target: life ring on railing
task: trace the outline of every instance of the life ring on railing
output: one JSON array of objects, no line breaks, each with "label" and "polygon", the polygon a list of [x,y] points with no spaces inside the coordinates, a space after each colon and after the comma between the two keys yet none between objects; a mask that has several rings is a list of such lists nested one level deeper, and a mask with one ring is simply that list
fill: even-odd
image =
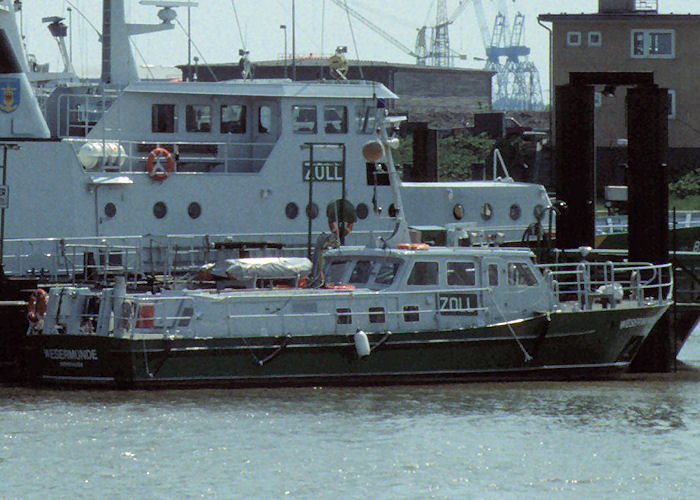
[{"label": "life ring on railing", "polygon": [[[174,161],[172,156],[168,150],[159,147],[154,149],[149,153],[146,164],[147,168],[147,172],[153,180],[162,181],[168,178],[168,175],[174,171]],[[164,158],[166,162],[165,168],[160,162],[160,158]]]},{"label": "life ring on railing", "polygon": [[355,286],[345,283],[329,283],[324,286],[324,288],[329,289],[339,289],[350,290],[355,289]]},{"label": "life ring on railing", "polygon": [[398,249],[407,250],[427,250],[431,247],[427,244],[423,243],[400,243],[396,245]]},{"label": "life ring on railing", "polygon": [[[339,230],[335,221],[330,221],[329,219],[329,227],[331,231],[331,232],[337,236],[339,236]],[[353,227],[353,222],[346,222],[345,225],[344,236],[347,236],[351,231]]]},{"label": "life ring on railing", "polygon": [[45,316],[47,307],[48,297],[47,292],[40,288],[37,288],[29,297],[27,308],[27,318],[29,322],[35,324]]}]

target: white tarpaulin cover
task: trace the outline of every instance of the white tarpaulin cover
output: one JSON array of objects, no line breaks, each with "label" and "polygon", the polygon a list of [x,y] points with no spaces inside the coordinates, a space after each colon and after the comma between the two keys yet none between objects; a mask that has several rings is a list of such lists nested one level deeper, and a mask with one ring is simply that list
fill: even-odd
[{"label": "white tarpaulin cover", "polygon": [[261,278],[291,279],[310,272],[312,268],[312,264],[309,259],[300,257],[255,257],[251,258],[227,259],[223,262],[215,264],[208,264],[202,267],[202,271],[207,271],[215,276],[226,277],[240,281]]}]

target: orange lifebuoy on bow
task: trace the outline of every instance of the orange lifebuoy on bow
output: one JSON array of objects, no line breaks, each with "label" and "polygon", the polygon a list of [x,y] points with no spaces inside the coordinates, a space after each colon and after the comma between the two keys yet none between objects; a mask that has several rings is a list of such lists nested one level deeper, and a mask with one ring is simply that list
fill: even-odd
[{"label": "orange lifebuoy on bow", "polygon": [[[174,161],[170,152],[163,148],[155,148],[149,153],[147,160],[147,171],[149,175],[153,180],[162,181],[167,179],[168,175],[174,171]],[[161,158],[165,159],[166,165],[162,165],[160,160]]]},{"label": "orange lifebuoy on bow", "polygon": [[37,288],[37,290],[33,291],[28,301],[27,310],[27,319],[32,323],[36,323],[45,316],[47,307],[48,296],[47,292],[40,288]]},{"label": "orange lifebuoy on bow", "polygon": [[396,245],[398,249],[409,250],[427,250],[429,249],[429,245],[424,243],[401,243]]},{"label": "orange lifebuoy on bow", "polygon": [[[339,230],[335,222],[336,221],[329,221],[329,227],[332,233],[336,235],[337,236],[339,236]],[[345,222],[345,227],[344,236],[347,236],[351,231],[353,226],[353,222],[347,222],[346,224]]]}]

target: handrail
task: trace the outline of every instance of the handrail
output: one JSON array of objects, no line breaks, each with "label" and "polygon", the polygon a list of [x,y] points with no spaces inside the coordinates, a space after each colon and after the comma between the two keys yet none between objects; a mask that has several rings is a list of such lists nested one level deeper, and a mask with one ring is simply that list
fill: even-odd
[{"label": "handrail", "polygon": [[[125,151],[123,165],[117,165],[111,162],[107,152],[103,152],[102,161],[94,168],[85,170],[91,173],[114,173],[146,174],[146,163],[150,150],[144,150],[144,146],[167,147],[174,150],[169,152],[176,157],[175,171],[184,174],[254,174],[260,171],[276,144],[275,141],[260,142],[225,140],[211,140],[191,141],[154,139],[150,141],[146,140],[127,140],[116,138],[97,140],[81,137],[68,137],[62,140],[70,145],[76,153],[86,144],[104,142],[117,145]],[[221,169],[216,169],[216,165],[223,165]]]},{"label": "handrail", "polygon": [[673,286],[672,264],[653,265],[648,263],[615,263],[609,262],[590,262],[543,264],[537,266],[543,273],[553,292],[555,303],[560,303],[577,301],[583,309],[590,309],[596,300],[601,300],[613,307],[621,300],[626,299],[636,300],[639,305],[649,302],[665,303],[670,300]]}]

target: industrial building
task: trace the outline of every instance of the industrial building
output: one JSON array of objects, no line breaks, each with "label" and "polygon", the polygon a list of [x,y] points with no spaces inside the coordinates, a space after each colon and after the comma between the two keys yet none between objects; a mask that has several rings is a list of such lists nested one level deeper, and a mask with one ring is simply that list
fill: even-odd
[{"label": "industrial building", "polygon": [[[542,22],[551,23],[552,33],[551,48],[552,86],[568,85],[570,72],[583,72],[652,73],[654,83],[669,92],[668,123],[669,141],[668,162],[672,176],[700,165],[700,123],[696,111],[700,106],[700,95],[697,91],[697,83],[700,79],[700,66],[696,63],[700,49],[700,15],[680,14],[659,14],[657,0],[599,0],[599,12],[590,14],[541,14],[538,19]],[[627,125],[625,106],[627,91],[625,86],[600,85],[595,89],[595,134],[598,162],[598,185],[624,182],[624,165],[626,161]]]}]

